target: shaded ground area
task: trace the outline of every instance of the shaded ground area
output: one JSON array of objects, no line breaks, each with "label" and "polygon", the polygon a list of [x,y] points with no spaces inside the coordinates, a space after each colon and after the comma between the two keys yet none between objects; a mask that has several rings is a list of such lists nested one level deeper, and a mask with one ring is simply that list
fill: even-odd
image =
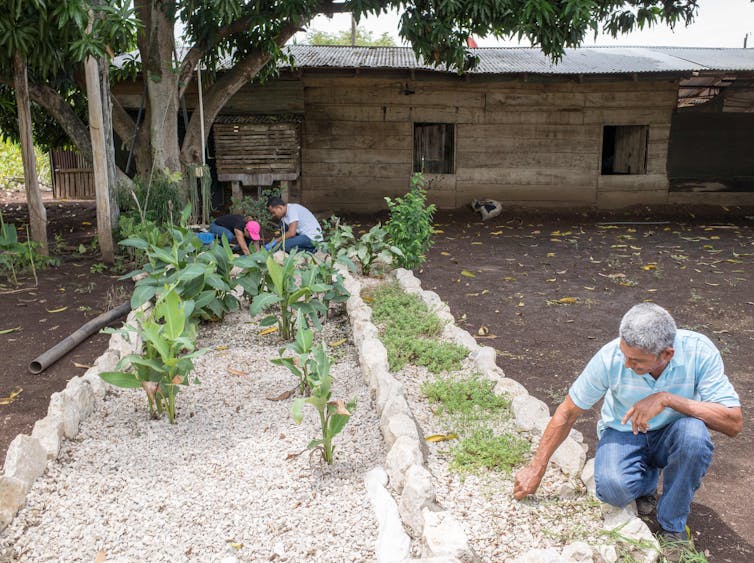
[{"label": "shaded ground area", "polygon": [[[669,308],[681,328],[695,329],[709,336],[722,352],[727,371],[740,396],[746,415],[754,404],[754,230],[754,209],[645,209],[601,215],[571,213],[567,216],[510,212],[484,223],[470,209],[435,216],[439,235],[419,276],[425,289],[435,290],[450,306],[458,324],[479,337],[479,342],[498,349],[498,362],[507,375],[523,383],[530,392],[554,408],[564,397],[570,384],[591,356],[605,343],[616,336],[621,315],[634,304],[648,299]],[[716,454],[711,468],[697,494],[689,522],[701,552],[707,550],[711,561],[754,561],[754,523],[749,512],[754,503],[750,461],[754,453],[754,440],[747,424],[743,433],[734,440],[715,433]],[[594,409],[576,425],[586,436],[593,457],[598,409]]]},{"label": "shaded ground area", "polygon": [[[0,331],[16,329],[0,336],[0,400],[18,392],[10,404],[0,404],[0,459],[4,459],[9,442],[19,433],[30,433],[34,423],[46,415],[50,394],[64,388],[70,378],[84,373],[86,366],[91,364],[107,347],[109,336],[98,334],[91,337],[41,374],[33,375],[27,369],[31,361],[97,315],[128,299],[124,285],[106,272],[99,272],[99,258],[90,244],[95,235],[96,211],[93,202],[72,202],[60,203],[47,200],[48,230],[51,254],[61,259],[61,265],[39,272],[37,285],[31,275],[24,276],[15,287],[0,275]],[[2,193],[0,206],[5,222],[20,226],[29,220],[23,193]],[[18,234],[25,239],[25,229]]]}]

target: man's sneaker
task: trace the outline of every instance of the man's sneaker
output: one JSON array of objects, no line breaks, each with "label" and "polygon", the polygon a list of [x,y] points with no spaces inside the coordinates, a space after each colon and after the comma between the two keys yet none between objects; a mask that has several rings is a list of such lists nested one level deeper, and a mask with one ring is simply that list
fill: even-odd
[{"label": "man's sneaker", "polygon": [[639,497],[635,500],[636,504],[637,512],[639,516],[647,516],[652,514],[655,512],[657,503],[657,496],[656,491],[649,495]]}]

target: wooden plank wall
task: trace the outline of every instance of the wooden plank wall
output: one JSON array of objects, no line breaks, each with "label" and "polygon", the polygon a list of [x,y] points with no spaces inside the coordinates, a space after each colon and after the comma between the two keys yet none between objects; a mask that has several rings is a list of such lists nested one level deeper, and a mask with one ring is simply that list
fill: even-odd
[{"label": "wooden plank wall", "polygon": [[52,150],[53,176],[53,197],[57,199],[86,200],[95,199],[95,186],[92,165],[86,162],[80,154],[69,150]]},{"label": "wooden plank wall", "polygon": [[[305,204],[315,208],[365,212],[384,208],[383,196],[405,193],[412,170],[414,122],[456,123],[456,173],[451,175],[429,175],[431,200],[444,208],[462,207],[475,198],[487,197],[513,204],[536,205],[585,205],[618,206],[639,202],[666,201],[669,184],[665,173],[670,122],[677,94],[677,81],[533,82],[464,80],[439,76],[408,81],[405,75],[349,75],[304,73],[304,126],[302,142],[302,197]],[[646,175],[600,176],[603,125],[650,125]]]}]

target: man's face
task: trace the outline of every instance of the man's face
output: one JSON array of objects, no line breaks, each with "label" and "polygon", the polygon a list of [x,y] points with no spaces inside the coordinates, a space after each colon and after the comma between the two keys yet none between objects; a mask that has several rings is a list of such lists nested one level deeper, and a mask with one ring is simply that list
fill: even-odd
[{"label": "man's face", "polygon": [[285,207],[283,206],[269,206],[268,209],[269,211],[276,219],[281,220],[285,215]]},{"label": "man's face", "polygon": [[645,352],[638,348],[630,347],[621,338],[620,343],[620,348],[624,356],[624,364],[626,368],[630,369],[639,375],[644,375],[648,373],[656,377],[660,375],[672,357],[674,352],[672,348],[668,348],[664,350],[658,355]]}]

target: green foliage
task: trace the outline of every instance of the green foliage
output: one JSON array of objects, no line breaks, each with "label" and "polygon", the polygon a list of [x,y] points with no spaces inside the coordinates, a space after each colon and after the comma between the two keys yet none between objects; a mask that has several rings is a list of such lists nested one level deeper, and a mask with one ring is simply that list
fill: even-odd
[{"label": "green foliage", "polygon": [[435,206],[426,204],[426,191],[424,187],[424,179],[422,173],[415,173],[411,179],[411,189],[405,196],[394,199],[384,197],[390,212],[390,218],[386,223],[385,227],[392,243],[402,251],[397,259],[400,266],[409,269],[413,269],[425,262],[425,255],[432,243],[431,238],[433,233],[432,218],[435,211]]},{"label": "green foliage", "polygon": [[160,225],[166,225],[175,223],[184,205],[181,198],[182,180],[179,173],[171,173],[166,170],[161,172],[156,172],[151,180],[137,177],[131,186],[120,186],[118,193],[118,204],[122,215],[129,217],[136,218],[142,222],[150,221]]},{"label": "green foliage", "polygon": [[[260,321],[260,326],[271,326],[277,323],[282,339],[290,339],[295,324],[293,315],[300,313],[299,318],[306,319],[311,326],[322,327],[318,315],[327,313],[327,308],[315,294],[327,292],[330,288],[330,283],[320,278],[318,269],[311,266],[306,255],[294,251],[285,256],[282,266],[277,264],[271,254],[267,254],[265,259],[264,286],[253,298],[250,307],[250,313],[253,317],[275,305],[278,307],[278,315],[270,314]],[[252,259],[239,259],[238,262],[242,267]]]},{"label": "green foliage", "polygon": [[530,445],[528,441],[512,433],[505,433],[501,435],[496,435],[488,428],[478,428],[451,449],[452,460],[450,465],[451,469],[461,472],[477,472],[484,469],[502,472],[510,474],[512,468],[524,461],[524,455],[530,451]]},{"label": "green foliage", "polygon": [[[21,150],[20,146],[13,142],[7,139],[0,139],[0,190],[19,187],[23,187],[24,183],[24,171]],[[37,176],[39,183],[46,185],[51,185],[51,179],[50,162],[47,156],[39,147],[35,147]]]},{"label": "green foliage", "polygon": [[262,235],[262,241],[270,238],[279,227],[279,223],[269,212],[266,205],[267,200],[271,197],[280,197],[281,191],[279,187],[275,186],[263,189],[259,197],[244,196],[241,200],[232,197],[230,209],[232,213],[251,217],[260,224]]},{"label": "green foliage", "polygon": [[468,378],[459,379],[450,377],[439,378],[431,382],[427,381],[422,384],[421,391],[431,402],[440,404],[440,413],[446,413],[450,415],[461,415],[465,417],[472,417],[487,411],[495,411],[510,408],[510,402],[507,397],[498,395],[493,392],[495,384],[492,380],[485,379],[476,374]]},{"label": "green foliage", "polygon": [[356,260],[360,263],[362,274],[366,276],[370,276],[374,264],[378,261],[388,264],[392,264],[396,260],[400,260],[404,257],[402,251],[396,246],[391,244],[389,240],[387,231],[378,223],[370,229],[367,233],[363,234],[355,244],[348,249],[348,257]]},{"label": "green foliage", "polygon": [[168,288],[157,300],[152,313],[137,312],[135,325],[127,325],[119,330],[105,329],[106,332],[123,334],[127,339],[134,335],[143,342],[143,354],[130,354],[121,359],[116,367],[117,371],[100,373],[102,379],[115,386],[127,388],[143,387],[146,393],[151,416],[156,417],[167,411],[170,423],[175,423],[175,400],[181,386],[199,382],[197,377],[190,378],[193,367],[193,360],[207,351],[194,349],[197,330],[196,321],[191,319],[195,304],[192,300],[182,300],[174,286]]},{"label": "green foliage", "polygon": [[[118,229],[118,240],[122,241],[128,239],[141,239],[148,243],[151,247],[163,247],[170,246],[172,239],[169,230],[162,228],[156,223],[150,220],[142,221],[139,217],[131,215],[121,214],[119,218]],[[146,251],[143,249],[128,245],[130,246],[120,246],[121,251],[125,253],[127,260],[134,265],[133,268],[142,268],[147,261]]]},{"label": "green foliage", "polygon": [[[133,309],[161,295],[167,285],[184,300],[193,302],[192,316],[211,321],[222,319],[227,312],[236,309],[239,305],[238,299],[230,290],[236,285],[231,281],[230,273],[233,266],[234,256],[226,240],[215,242],[206,250],[196,235],[184,226],[192,208],[187,205],[180,217],[180,226],[168,228],[171,239],[169,246],[162,246],[159,232],[154,229],[148,232],[149,239],[131,238],[120,241],[120,245],[140,250],[145,253],[146,259],[143,269],[126,274],[123,278],[129,278],[141,273],[148,274],[136,283],[131,301]],[[240,282],[249,293],[256,291],[255,279],[260,275],[250,269]]]},{"label": "green foliage", "polygon": [[[304,319],[298,318],[296,337],[294,341],[279,349],[280,358],[271,360],[273,364],[284,366],[299,380],[299,386],[302,394],[309,394],[311,390],[311,383],[318,381],[320,372],[325,368],[324,363],[328,361],[327,355],[320,353],[313,355],[313,349],[314,331],[305,326]],[[291,352],[292,356],[283,357],[285,352]]]},{"label": "green foliage", "polygon": [[333,215],[329,218],[321,222],[323,239],[318,245],[319,250],[323,251],[336,259],[347,255],[350,248],[356,244],[356,238],[353,232],[353,228],[338,217]]},{"label": "green foliage", "polygon": [[434,373],[460,369],[461,362],[468,354],[468,350],[456,344],[441,341],[434,338],[442,331],[443,323],[434,313],[430,312],[420,297],[403,292],[396,282],[381,285],[364,298],[371,302],[373,319],[380,328],[381,338],[387,349],[390,371],[397,371],[409,363],[425,367]]},{"label": "green foliage", "polygon": [[[325,342],[321,342],[306,353],[298,356],[299,361],[305,366],[307,386],[311,391],[310,397],[296,399],[293,404],[291,410],[292,417],[298,425],[303,421],[303,410],[305,403],[310,405],[318,412],[322,438],[311,440],[307,447],[310,451],[319,451],[326,463],[332,464],[334,453],[333,438],[343,430],[356,406],[355,402],[351,401],[346,404],[341,400],[332,400],[332,394],[331,390],[332,380],[330,373],[331,359],[327,352],[327,348]],[[293,362],[284,363],[276,362],[289,368],[294,367]],[[299,333],[303,332],[299,324]]]},{"label": "green foliage", "polygon": [[59,260],[40,254],[37,250],[39,245],[31,240],[27,232],[27,242],[23,243],[19,242],[16,226],[4,222],[2,214],[0,212],[0,273],[7,281],[18,286],[18,275],[30,270],[36,281],[36,270],[50,266],[55,266],[59,265]]},{"label": "green foliage", "polygon": [[[306,40],[307,44],[314,45],[349,46],[352,44],[351,39],[351,29],[347,30],[342,30],[332,33],[319,30],[313,30],[307,33]],[[392,37],[386,32],[375,38],[373,32],[357,26],[355,37],[355,46],[371,46],[390,47],[396,45]]]}]

